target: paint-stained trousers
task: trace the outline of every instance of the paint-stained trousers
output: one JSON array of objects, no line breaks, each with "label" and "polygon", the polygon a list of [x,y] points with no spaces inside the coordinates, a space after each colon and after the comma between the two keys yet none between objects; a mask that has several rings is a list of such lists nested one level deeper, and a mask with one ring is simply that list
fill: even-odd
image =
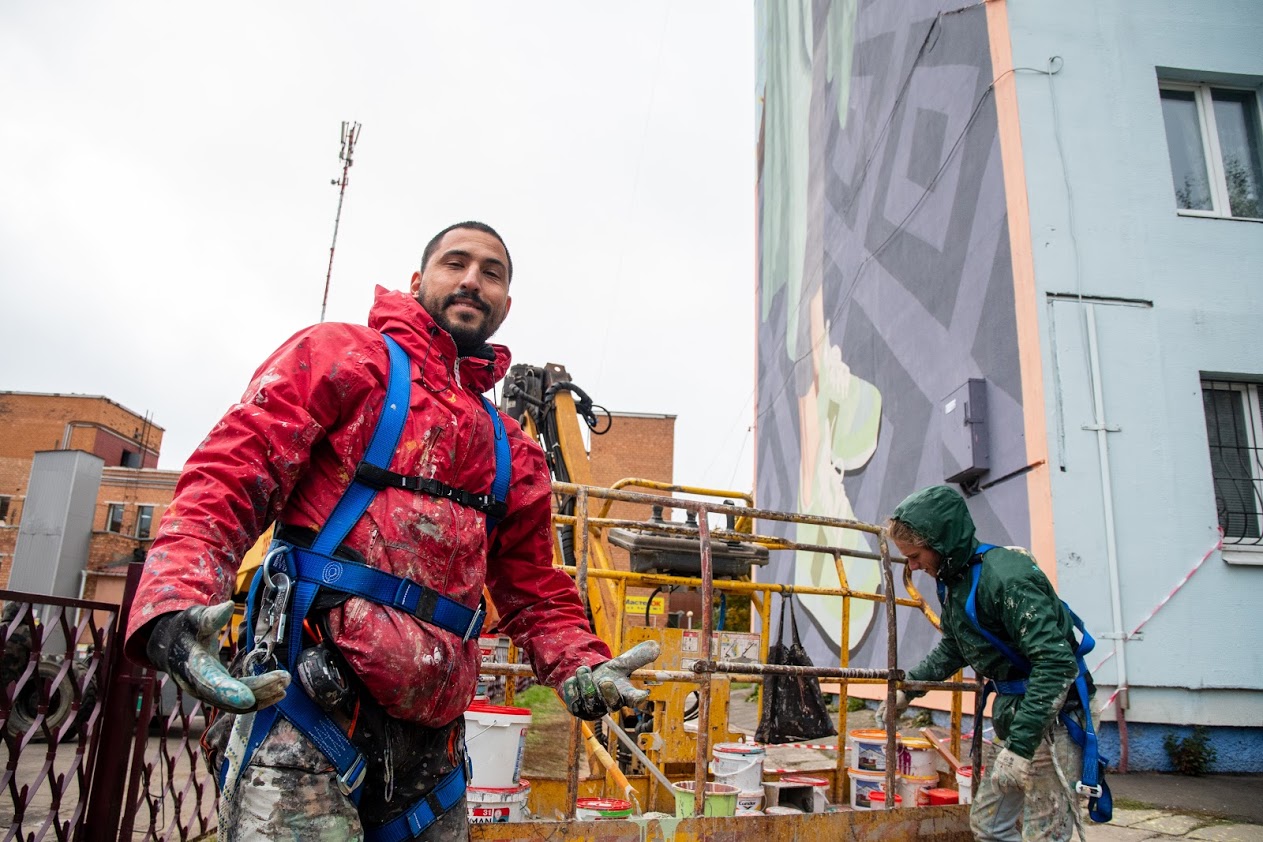
[{"label": "paint-stained trousers", "polygon": [[[463,719],[439,730],[378,723],[379,734],[357,734],[354,741],[368,759],[369,769],[359,810],[339,789],[334,769],[322,752],[283,718],[279,718],[268,735],[259,746],[235,787],[229,784],[230,798],[220,797],[218,839],[222,842],[357,842],[364,839],[361,811],[372,827],[399,816],[464,759]],[[469,839],[466,802],[463,798],[416,839],[428,842]],[[245,714],[237,726],[248,733],[250,714]]]},{"label": "paint-stained trousers", "polygon": [[1037,839],[1046,842],[1066,842],[1079,836],[1079,797],[1068,792],[1066,782],[1072,788],[1082,775],[1082,750],[1070,737],[1064,725],[1057,721],[1046,733],[1034,755],[1032,780],[1027,791],[1001,789],[993,783],[991,771],[1002,743],[984,745],[983,764],[986,768],[980,781],[971,809],[971,829],[976,840],[983,842],[1032,842]]}]

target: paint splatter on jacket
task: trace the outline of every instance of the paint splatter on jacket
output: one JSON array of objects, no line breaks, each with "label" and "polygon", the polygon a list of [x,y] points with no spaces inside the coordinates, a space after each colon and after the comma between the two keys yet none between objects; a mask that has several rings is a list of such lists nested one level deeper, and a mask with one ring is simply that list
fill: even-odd
[{"label": "paint splatter on jacket", "polygon": [[[1048,579],[1027,551],[1001,547],[986,553],[977,593],[977,616],[981,625],[1032,663],[1025,696],[1000,695],[993,705],[993,722],[997,736],[1007,741],[1008,748],[1024,758],[1031,758],[1045,730],[1060,711],[1079,669],[1074,654],[1076,644],[1072,620]],[[940,643],[907,675],[913,680],[944,680],[968,663],[978,674],[1000,680],[1021,678],[1021,673],[979,633],[966,615],[965,606],[971,585],[970,562],[979,544],[975,537],[975,526],[962,497],[946,485],[917,491],[897,507],[893,516],[929,539],[930,547],[942,556],[938,580],[947,587],[947,597],[942,607]]]},{"label": "paint splatter on jacket", "polygon": [[[409,294],[378,287],[368,326],[326,323],[299,331],[262,364],[241,401],[231,407],[189,459],[149,555],[129,621],[127,653],[145,664],[143,627],[161,614],[228,599],[241,558],[270,522],[319,530],[349,483],[371,437],[384,400],[389,364],[383,331],[398,341],[411,358],[411,411],[390,469],[401,474],[426,476],[478,494],[490,489],[494,464],[492,423],[478,397],[502,378],[511,361],[504,346],[488,346],[490,358],[458,357],[454,342]],[[609,660],[609,648],[591,633],[574,582],[553,567],[549,477],[542,450],[506,417],[513,467],[507,514],[488,540],[483,513],[454,502],[401,489],[381,490],[343,543],[372,566],[420,582],[471,608],[478,605],[485,582],[500,613],[499,627],[526,652],[540,680],[557,688],[581,666]],[[468,641],[390,608],[353,597],[329,612],[328,624],[338,648],[375,699],[393,716],[437,728],[461,715],[475,692],[479,662],[477,638]]]}]

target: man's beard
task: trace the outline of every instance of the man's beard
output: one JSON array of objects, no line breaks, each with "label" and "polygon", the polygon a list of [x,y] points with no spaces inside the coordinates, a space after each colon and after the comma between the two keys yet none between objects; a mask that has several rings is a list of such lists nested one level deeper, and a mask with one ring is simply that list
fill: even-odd
[{"label": "man's beard", "polygon": [[[423,291],[419,291],[416,299],[438,324],[451,335],[461,356],[469,356],[482,348],[498,326],[494,322],[490,305],[478,295],[460,291],[448,295],[432,309],[423,297]],[[475,326],[448,317],[447,313],[450,306],[457,301],[463,301],[473,305],[482,311],[484,317],[479,325]]]}]

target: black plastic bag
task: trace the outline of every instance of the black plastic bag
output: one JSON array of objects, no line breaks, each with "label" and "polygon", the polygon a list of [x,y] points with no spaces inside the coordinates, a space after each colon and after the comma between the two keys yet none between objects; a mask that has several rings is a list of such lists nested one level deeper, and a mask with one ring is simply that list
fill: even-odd
[{"label": "black plastic bag", "polygon": [[[761,717],[755,736],[757,743],[778,744],[807,741],[836,735],[836,728],[825,703],[818,677],[809,675],[792,675],[766,674],[763,686],[763,700]],[[807,667],[814,667],[800,641],[791,594],[782,598],[782,611],[778,642],[769,649],[769,664]],[[785,615],[788,608],[792,633],[792,645],[785,646]]]}]

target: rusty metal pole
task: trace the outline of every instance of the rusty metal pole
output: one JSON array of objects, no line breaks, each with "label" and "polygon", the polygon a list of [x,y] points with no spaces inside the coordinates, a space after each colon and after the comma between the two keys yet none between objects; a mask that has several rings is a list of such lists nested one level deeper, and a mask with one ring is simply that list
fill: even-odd
[{"label": "rusty metal pole", "polygon": [[[881,568],[885,595],[887,634],[888,675],[886,708],[889,716],[892,720],[897,709],[897,697],[899,682],[902,676],[896,673],[898,665],[895,590],[894,580],[889,554],[887,533],[884,529],[879,533],[878,539],[881,558]],[[887,724],[885,784],[886,796],[886,809],[894,809],[896,793],[897,741],[898,736],[897,721]]]},{"label": "rusty metal pole", "polygon": [[136,691],[145,683],[144,669],[124,657],[123,646],[128,617],[144,564],[143,556],[129,564],[123,597],[110,639],[107,669],[102,677],[104,703],[97,725],[102,731],[91,775],[91,786],[84,835],[85,842],[111,842],[116,839],[128,780],[139,775],[139,768],[132,768],[128,774],[128,750],[133,741],[147,737],[147,730],[137,735]]},{"label": "rusty metal pole", "polygon": [[[586,487],[579,487],[575,496],[576,580],[576,585],[587,616],[591,614],[588,586],[589,537],[588,532],[588,495]],[[579,771],[583,748],[580,719],[572,718],[569,749],[570,765],[567,780],[567,793],[566,818],[572,820],[576,817]]]},{"label": "rusty metal pole", "polygon": [[[700,506],[697,511],[698,534],[700,543],[700,559],[703,599],[700,637],[699,642],[699,658],[709,662],[711,654],[711,630],[713,623],[713,575],[709,525],[707,520],[708,512],[706,506]],[[710,672],[700,674],[698,691],[699,697],[697,737],[697,762],[695,770],[694,816],[704,815],[709,747],[710,696],[712,685]]]}]

